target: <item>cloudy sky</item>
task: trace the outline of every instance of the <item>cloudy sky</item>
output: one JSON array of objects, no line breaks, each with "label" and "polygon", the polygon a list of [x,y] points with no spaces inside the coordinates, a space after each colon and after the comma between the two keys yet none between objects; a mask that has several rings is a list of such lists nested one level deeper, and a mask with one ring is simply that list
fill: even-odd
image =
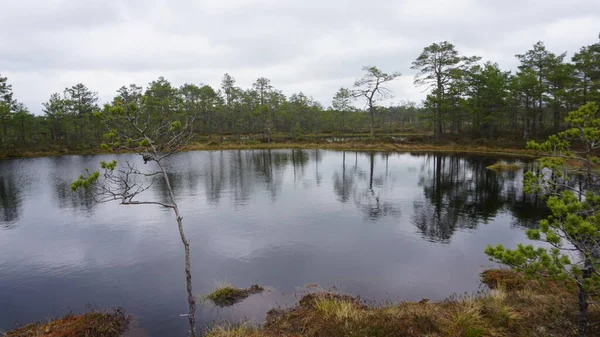
[{"label": "cloudy sky", "polygon": [[446,40],[453,42],[462,54],[479,56],[499,63],[504,69],[516,68],[515,54],[524,52],[541,39],[550,50],[557,53],[577,51],[581,46],[597,42],[600,29],[600,1],[596,0],[396,0],[217,0],[0,0],[0,74],[9,78],[17,99],[23,102],[35,113],[41,113],[41,104],[52,94],[81,81],[98,93],[103,101],[110,99],[121,85],[132,83],[144,85],[162,75],[177,86],[187,82],[219,86],[222,75],[227,72],[234,76],[241,87],[249,87],[257,77],[269,77],[274,86],[288,95],[300,91],[312,96],[327,106],[339,86],[350,86],[361,73],[362,65],[375,65],[386,71],[400,71],[404,75],[389,87],[395,92],[395,100],[421,100],[424,94],[412,84],[414,72],[410,70],[411,63],[429,43]]}]

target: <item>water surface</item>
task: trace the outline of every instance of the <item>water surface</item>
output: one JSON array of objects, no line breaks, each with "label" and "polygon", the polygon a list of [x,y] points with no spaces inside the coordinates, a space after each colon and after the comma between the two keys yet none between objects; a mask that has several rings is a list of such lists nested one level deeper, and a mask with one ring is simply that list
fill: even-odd
[{"label": "water surface", "polygon": [[[184,225],[191,243],[194,290],[199,294],[210,292],[218,281],[227,281],[242,288],[258,282],[270,289],[231,308],[216,308],[207,303],[198,309],[199,327],[221,319],[262,321],[267,310],[276,305],[291,305],[307,284],[314,283],[376,301],[402,299],[442,299],[454,293],[473,292],[480,288],[478,272],[491,265],[483,251],[487,244],[501,243],[510,247],[525,240],[524,230],[546,214],[539,197],[522,194],[522,172],[498,174],[485,168],[499,158],[434,154],[388,154],[305,150],[188,152],[173,156],[168,164],[174,189],[184,217]],[[179,316],[187,311],[182,247],[171,211],[155,206],[122,206],[115,203],[96,204],[84,193],[71,193],[69,183],[87,167],[96,168],[101,160],[140,161],[134,155],[102,156],[71,156],[0,161],[0,330],[8,330],[18,324],[85,309],[87,305],[103,308],[124,306],[139,322],[138,334],[150,336],[185,336],[187,319]],[[159,181],[145,195],[147,200],[164,200],[167,192]]]}]

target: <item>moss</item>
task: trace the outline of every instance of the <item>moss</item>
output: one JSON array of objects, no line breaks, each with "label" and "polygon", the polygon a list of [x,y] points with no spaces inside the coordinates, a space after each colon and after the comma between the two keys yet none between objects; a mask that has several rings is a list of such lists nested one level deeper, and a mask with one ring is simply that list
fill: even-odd
[{"label": "moss", "polygon": [[218,306],[230,306],[243,300],[252,294],[260,293],[260,292],[264,291],[264,288],[258,285],[253,285],[246,289],[236,288],[228,284],[218,285],[215,291],[210,294],[206,295],[205,298],[210,300]]},{"label": "moss", "polygon": [[31,337],[35,336],[58,337],[78,337],[82,336],[91,337],[117,337],[122,335],[128,328],[131,318],[127,315],[123,309],[118,308],[111,311],[94,311],[80,315],[74,315],[70,314],[61,318],[43,323],[35,323],[24,326],[8,332],[3,335],[5,337]]},{"label": "moss", "polygon": [[511,172],[520,170],[523,167],[518,163],[509,163],[504,161],[500,161],[496,163],[487,167],[488,169],[499,172]]}]

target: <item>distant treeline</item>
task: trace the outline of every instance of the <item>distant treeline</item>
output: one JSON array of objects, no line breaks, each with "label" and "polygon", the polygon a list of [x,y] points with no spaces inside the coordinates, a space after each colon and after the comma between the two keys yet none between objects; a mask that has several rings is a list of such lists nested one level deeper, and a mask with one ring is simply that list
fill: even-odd
[{"label": "distant treeline", "polygon": [[[87,148],[99,145],[106,131],[99,116],[117,105],[125,105],[156,118],[166,118],[195,116],[193,127],[199,137],[210,136],[217,140],[230,139],[246,139],[249,135],[270,141],[273,135],[284,134],[294,140],[307,135],[360,133],[365,131],[388,133],[403,131],[429,132],[437,138],[449,135],[472,138],[512,137],[525,140],[561,130],[566,113],[590,101],[600,102],[600,42],[582,48],[566,61],[566,53],[556,54],[548,50],[542,42],[535,43],[532,49],[516,56],[520,62],[517,72],[503,71],[496,62],[482,62],[480,57],[460,55],[452,43],[442,42],[427,46],[412,64],[412,69],[417,70],[414,83],[428,92],[426,99],[419,104],[407,101],[391,106],[377,105],[392,94],[384,85],[398,77],[399,73],[385,73],[373,66],[365,67],[363,76],[352,87],[339,89],[328,108],[302,92],[287,96],[273,86],[268,78],[258,78],[251,88],[244,89],[237,86],[234,77],[224,74],[219,89],[208,85],[185,84],[178,88],[162,77],[148,84],[146,88],[133,84],[121,87],[112,102],[100,107],[98,94],[81,83],[54,94],[43,105],[43,115],[34,115],[14,97],[6,77],[0,76],[0,149]],[[360,110],[354,106],[367,106]]]}]

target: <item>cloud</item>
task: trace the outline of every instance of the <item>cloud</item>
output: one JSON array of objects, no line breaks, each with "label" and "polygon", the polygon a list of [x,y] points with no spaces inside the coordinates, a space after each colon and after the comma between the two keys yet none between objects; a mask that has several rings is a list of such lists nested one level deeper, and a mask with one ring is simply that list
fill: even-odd
[{"label": "cloud", "polygon": [[238,86],[249,87],[257,77],[270,77],[274,86],[288,95],[300,91],[317,99],[327,106],[339,86],[351,86],[355,78],[360,77],[362,65],[375,65],[388,72],[399,71],[404,75],[389,87],[395,91],[395,101],[408,99],[418,101],[424,98],[424,93],[412,84],[411,63],[428,44],[445,40],[455,43],[459,52],[497,62],[505,69],[515,69],[517,64],[514,54],[525,52],[540,39],[555,53],[576,52],[581,46],[596,42],[600,26],[600,2],[592,0],[548,1],[533,0],[492,2],[479,0],[329,1],[222,0],[218,1],[169,0],[87,1],[65,0],[40,1],[28,0],[0,0],[0,20],[6,28],[0,31],[0,73],[9,77],[17,97],[36,113],[41,113],[41,104],[53,93],[80,82],[99,92],[102,100],[109,100],[120,86],[134,82],[142,86],[162,75],[178,86],[186,82],[210,84],[217,87],[225,71],[236,77]]}]

